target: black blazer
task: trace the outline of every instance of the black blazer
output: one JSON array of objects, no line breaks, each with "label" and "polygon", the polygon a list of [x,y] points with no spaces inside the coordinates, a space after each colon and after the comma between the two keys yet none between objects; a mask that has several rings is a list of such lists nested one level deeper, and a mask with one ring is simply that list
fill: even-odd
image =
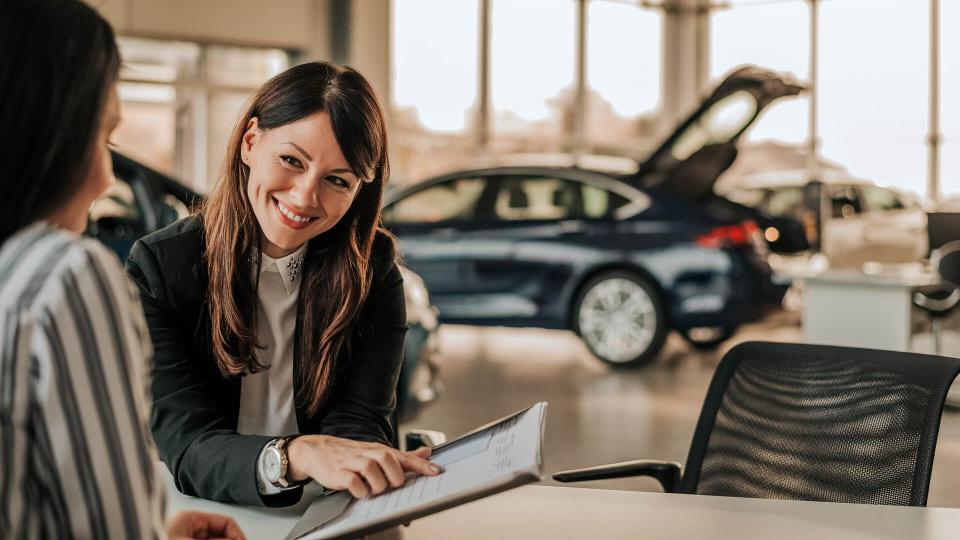
[{"label": "black blazer", "polygon": [[[261,449],[273,437],[237,434],[241,386],[241,376],[223,378],[212,356],[211,325],[207,304],[208,284],[202,221],[194,215],[147,236],[133,246],[126,270],[138,287],[154,347],[154,362],[151,371],[152,410],[151,428],[160,456],[171,472],[181,493],[214,500],[264,506],[294,505],[302,496],[302,488],[264,497],[259,494],[256,481],[256,463]],[[374,250],[374,282],[351,341],[351,357],[342,362],[329,400],[316,415],[308,416],[302,403],[295,403],[299,433],[332,435],[357,440],[389,444],[393,437],[391,415],[396,402],[396,388],[406,327],[402,278],[394,260],[393,243],[379,237]],[[295,394],[300,381],[294,379]]]}]

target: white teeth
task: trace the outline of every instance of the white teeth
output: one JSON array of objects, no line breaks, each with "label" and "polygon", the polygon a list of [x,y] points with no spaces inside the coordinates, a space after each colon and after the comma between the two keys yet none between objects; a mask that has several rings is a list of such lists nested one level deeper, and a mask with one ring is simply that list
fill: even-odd
[{"label": "white teeth", "polygon": [[284,216],[295,222],[300,223],[306,223],[314,219],[310,217],[303,217],[299,216],[294,213],[287,207],[280,202],[276,201],[278,208]]}]

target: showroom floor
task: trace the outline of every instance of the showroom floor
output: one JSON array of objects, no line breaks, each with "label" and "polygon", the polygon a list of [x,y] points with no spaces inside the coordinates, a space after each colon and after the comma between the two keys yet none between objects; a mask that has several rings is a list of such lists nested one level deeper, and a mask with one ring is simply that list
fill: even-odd
[{"label": "showroom floor", "polygon": [[[549,402],[544,451],[546,483],[554,483],[548,475],[566,469],[643,458],[684,461],[702,401],[714,369],[724,351],[737,342],[750,340],[799,341],[801,333],[797,314],[782,313],[764,322],[744,328],[718,352],[692,351],[679,336],[671,336],[655,365],[635,371],[611,371],[591,356],[572,333],[559,331],[451,326],[441,328],[442,366],[441,378],[447,391],[407,427],[441,430],[451,437],[541,400]],[[960,506],[960,412],[946,412],[943,418],[929,499],[929,506]],[[642,478],[589,482],[579,486],[618,489],[659,490],[657,482]]]}]

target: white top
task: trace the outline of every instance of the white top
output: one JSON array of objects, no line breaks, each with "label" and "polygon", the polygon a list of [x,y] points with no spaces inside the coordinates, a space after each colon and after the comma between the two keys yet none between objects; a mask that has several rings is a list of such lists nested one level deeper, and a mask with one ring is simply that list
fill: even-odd
[{"label": "white top", "polygon": [[[265,348],[258,350],[258,360],[269,368],[242,378],[237,432],[243,434],[282,436],[297,434],[298,430],[294,401],[293,375],[294,365],[293,356],[297,309],[303,259],[306,248],[306,244],[291,254],[277,260],[261,252],[262,261],[259,267],[257,342]],[[263,452],[258,464],[261,494],[279,493],[280,489],[267,482],[262,472]],[[252,267],[252,277],[255,281],[257,268],[255,258]]]}]

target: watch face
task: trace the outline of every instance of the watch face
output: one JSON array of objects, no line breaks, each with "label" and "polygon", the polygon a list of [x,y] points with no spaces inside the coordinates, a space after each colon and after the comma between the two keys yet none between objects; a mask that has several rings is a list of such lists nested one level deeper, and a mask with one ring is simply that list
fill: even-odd
[{"label": "watch face", "polygon": [[281,459],[278,451],[274,448],[269,448],[264,457],[264,472],[268,480],[275,483],[280,479]]}]

